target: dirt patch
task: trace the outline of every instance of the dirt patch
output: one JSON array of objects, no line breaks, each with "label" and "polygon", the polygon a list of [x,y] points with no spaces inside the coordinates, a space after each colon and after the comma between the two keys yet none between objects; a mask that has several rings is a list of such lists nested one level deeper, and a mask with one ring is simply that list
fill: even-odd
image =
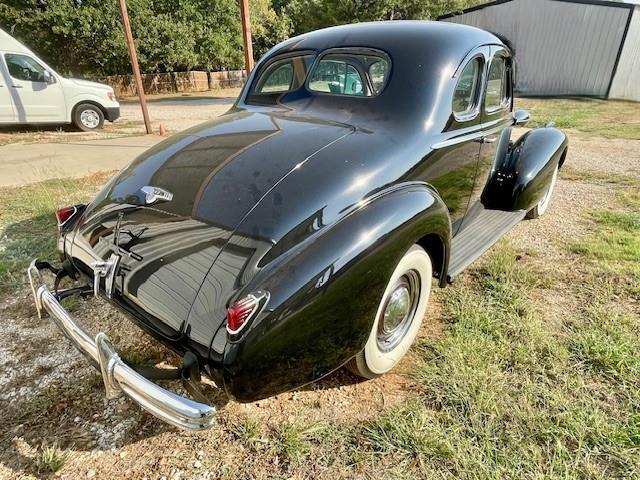
[{"label": "dirt patch", "polygon": [[[404,402],[415,394],[412,379],[402,373],[411,368],[412,356],[408,356],[395,373],[364,383],[342,369],[322,381],[299,390],[250,404],[220,403],[219,427],[199,434],[178,431],[161,423],[124,398],[108,402],[104,397],[100,377],[79,353],[69,345],[49,320],[39,320],[25,288],[0,304],[0,372],[0,478],[30,478],[39,476],[33,467],[41,445],[55,444],[67,453],[65,465],[57,475],[63,478],[228,478],[270,478],[275,475],[292,478],[345,476],[341,466],[322,467],[317,464],[284,468],[281,462],[295,462],[283,452],[283,428],[288,425],[333,426],[339,429],[361,424]],[[547,214],[539,221],[523,221],[507,236],[529,262],[534,262],[554,283],[554,287],[534,294],[535,303],[551,322],[559,322],[577,299],[563,295],[563,286],[576,279],[571,274],[571,260],[565,245],[590,233],[588,211],[617,206],[617,201],[609,186],[584,180],[569,180],[561,175],[553,201]],[[84,319],[89,332],[107,331],[120,351],[141,352],[150,360],[175,358],[104,301],[89,299],[73,304],[73,314]],[[638,142],[572,140],[566,165],[578,170],[627,175],[640,172],[640,149]],[[438,338],[446,334],[436,291],[420,336]],[[355,458],[355,467],[345,472],[366,475],[366,465]],[[346,448],[338,442],[335,449]]]}]

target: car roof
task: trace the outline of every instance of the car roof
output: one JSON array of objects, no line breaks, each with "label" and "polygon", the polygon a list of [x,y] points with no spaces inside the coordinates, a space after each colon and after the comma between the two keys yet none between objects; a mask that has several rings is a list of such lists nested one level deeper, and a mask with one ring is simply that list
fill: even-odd
[{"label": "car roof", "polygon": [[417,21],[385,21],[381,22],[368,22],[331,27],[303,34],[285,41],[274,48],[269,55],[280,54],[296,50],[311,50],[322,51],[330,48],[351,47],[364,47],[380,49],[390,54],[411,51],[418,60],[426,54],[433,60],[434,52],[439,52],[443,55],[454,56],[461,60],[471,50],[481,45],[492,44],[504,45],[502,41],[493,34],[475,27],[447,22]]},{"label": "car roof", "polygon": [[9,34],[0,28],[0,51],[9,51],[22,53],[33,54],[30,50],[17,40]]}]

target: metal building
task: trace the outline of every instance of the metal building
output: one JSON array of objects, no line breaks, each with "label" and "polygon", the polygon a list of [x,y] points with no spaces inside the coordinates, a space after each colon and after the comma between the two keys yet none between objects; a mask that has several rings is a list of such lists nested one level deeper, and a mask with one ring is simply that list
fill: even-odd
[{"label": "metal building", "polygon": [[440,20],[475,26],[499,34],[511,42],[516,54],[517,93],[533,96],[585,96],[640,101],[640,0],[614,1],[586,0],[499,0],[439,18]]}]

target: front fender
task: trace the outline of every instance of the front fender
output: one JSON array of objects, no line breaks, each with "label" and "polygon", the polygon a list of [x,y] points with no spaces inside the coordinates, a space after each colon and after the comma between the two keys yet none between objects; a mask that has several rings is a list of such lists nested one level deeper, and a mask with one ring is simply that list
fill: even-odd
[{"label": "front fender", "polygon": [[377,308],[388,279],[400,258],[415,243],[426,235],[433,233],[448,243],[451,228],[447,210],[439,196],[424,183],[410,183],[396,186],[376,196],[329,228],[304,242],[297,251],[275,266],[267,267],[254,278],[248,287],[252,290],[266,290],[271,293],[268,310],[255,320],[241,338],[227,344],[223,361],[225,388],[231,396],[241,401],[252,401],[292,389],[316,380],[341,366],[362,349],[370,333]]},{"label": "front fender", "polygon": [[551,127],[546,127],[529,131],[515,142],[506,152],[502,160],[498,161],[490,179],[482,195],[482,203],[488,208],[508,211],[529,210],[539,202],[546,191],[556,168],[563,163],[568,141],[566,135],[561,130]]}]

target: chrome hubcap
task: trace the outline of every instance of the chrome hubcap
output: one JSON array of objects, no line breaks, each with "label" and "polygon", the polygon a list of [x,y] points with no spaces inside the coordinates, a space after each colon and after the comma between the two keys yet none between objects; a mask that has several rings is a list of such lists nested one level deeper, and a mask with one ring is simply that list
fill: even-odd
[{"label": "chrome hubcap", "polygon": [[396,283],[392,289],[385,302],[382,315],[378,322],[377,337],[378,348],[383,352],[387,352],[397,347],[408,330],[413,320],[419,299],[420,283],[418,273],[412,270],[403,275]]},{"label": "chrome hubcap", "polygon": [[80,117],[82,124],[88,128],[95,128],[99,125],[100,119],[98,113],[92,110],[82,110]]}]

